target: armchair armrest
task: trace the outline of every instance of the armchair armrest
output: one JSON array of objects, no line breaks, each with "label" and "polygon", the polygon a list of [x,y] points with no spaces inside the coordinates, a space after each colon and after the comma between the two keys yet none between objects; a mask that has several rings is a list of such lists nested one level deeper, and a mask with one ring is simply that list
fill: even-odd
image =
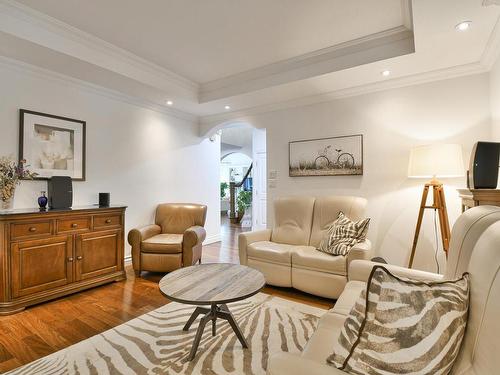
[{"label": "armchair armrest", "polygon": [[140,254],[141,242],[149,238],[161,233],[161,227],[158,225],[148,225],[143,227],[130,230],[128,234],[128,241],[132,248],[131,253],[134,270],[140,271]]},{"label": "armchair armrest", "polygon": [[205,240],[206,236],[206,231],[204,227],[200,226],[194,226],[187,228],[183,235],[183,246],[192,247],[193,247],[200,244]]},{"label": "armchair armrest", "polygon": [[[201,256],[201,246],[206,237],[206,231],[204,227],[200,226],[192,226],[185,230],[183,236],[183,243],[182,247],[183,251],[183,263],[185,266],[189,266],[193,264],[193,260],[195,263]],[[197,254],[196,257],[193,253],[193,249],[196,249]]]},{"label": "armchair armrest", "polygon": [[348,276],[349,281],[360,281],[367,282],[370,274],[375,265],[382,265],[396,276],[407,278],[420,281],[435,282],[444,281],[443,275],[424,271],[416,270],[394,265],[377,263],[365,260],[355,260],[350,264]]},{"label": "armchair armrest", "polygon": [[138,228],[135,228],[129,231],[128,237],[128,241],[131,246],[140,246],[141,242],[149,238],[161,233],[161,226],[153,224]]},{"label": "armchair armrest", "polygon": [[297,354],[281,353],[272,356],[268,364],[267,375],[302,375],[306,374],[311,375],[345,375],[346,373],[330,365],[326,364],[326,357],[325,359],[325,363],[320,363],[304,358]]},{"label": "armchair armrest", "polygon": [[254,242],[263,241],[268,241],[271,239],[271,235],[272,231],[268,229],[256,231],[241,233],[238,239],[240,264],[247,265],[247,246]]},{"label": "armchair armrest", "polygon": [[355,245],[351,248],[347,256],[347,268],[349,268],[350,263],[355,260],[369,260],[371,257],[371,243],[370,241],[366,239],[366,240]]}]

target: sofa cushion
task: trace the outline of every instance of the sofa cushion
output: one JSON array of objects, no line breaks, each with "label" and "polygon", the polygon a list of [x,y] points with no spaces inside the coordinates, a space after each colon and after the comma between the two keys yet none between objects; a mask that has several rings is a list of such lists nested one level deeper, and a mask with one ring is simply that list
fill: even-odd
[{"label": "sofa cushion", "polygon": [[349,196],[326,196],[316,198],[314,205],[314,210],[312,226],[309,245],[318,248],[321,240],[325,233],[338,216],[340,211],[344,212],[348,217],[355,221],[360,220],[365,217],[365,208],[367,204],[367,200],[361,197]]},{"label": "sofa cushion", "polygon": [[182,252],[183,234],[159,234],[145,240],[141,242],[141,251],[149,253],[172,254]]},{"label": "sofa cushion", "polygon": [[337,218],[325,234],[319,245],[318,250],[329,254],[346,256],[354,245],[365,240],[369,225],[370,218],[368,218],[355,222],[350,219],[342,212],[340,212]]},{"label": "sofa cushion", "polygon": [[310,237],[315,197],[293,196],[291,197],[283,197],[279,198],[274,201],[275,223],[272,233],[271,241],[275,242],[294,245],[308,245]]},{"label": "sofa cushion", "polygon": [[297,268],[303,268],[315,271],[330,273],[340,275],[346,275],[346,258],[342,256],[334,256],[320,252],[313,247],[309,246],[307,247],[298,247],[292,254],[292,267]]},{"label": "sofa cushion", "polygon": [[292,253],[295,249],[300,247],[268,241],[260,241],[249,244],[247,248],[247,253],[249,258],[264,260],[275,263],[291,265],[291,259]]},{"label": "sofa cushion", "polygon": [[464,334],[467,321],[469,301],[469,278],[467,274],[455,281],[449,281],[429,283],[400,278],[393,275],[382,266],[375,266],[368,281],[367,292],[362,292],[360,299],[365,299],[365,303],[356,303],[351,320],[351,315],[346,319],[333,353],[327,360],[338,368],[352,374],[371,374],[380,373],[389,374],[416,373],[424,375],[449,372],[458,353]]},{"label": "sofa cushion", "polygon": [[345,286],[344,290],[335,303],[334,307],[330,311],[346,316],[350,313],[361,293],[366,287],[366,283],[361,281],[349,281]]}]

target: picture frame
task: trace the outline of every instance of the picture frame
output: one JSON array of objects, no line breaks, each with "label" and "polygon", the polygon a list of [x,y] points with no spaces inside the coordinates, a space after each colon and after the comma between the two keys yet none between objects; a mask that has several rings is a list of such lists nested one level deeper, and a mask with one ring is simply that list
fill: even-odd
[{"label": "picture frame", "polygon": [[69,176],[75,181],[85,181],[86,175],[86,121],[24,109],[20,109],[19,142],[19,160],[26,160],[26,164],[32,172],[37,173],[36,180],[47,180],[54,176]]},{"label": "picture frame", "polygon": [[289,177],[295,177],[326,176],[356,176],[363,175],[363,134],[350,135],[321,138],[293,141],[289,141]]}]

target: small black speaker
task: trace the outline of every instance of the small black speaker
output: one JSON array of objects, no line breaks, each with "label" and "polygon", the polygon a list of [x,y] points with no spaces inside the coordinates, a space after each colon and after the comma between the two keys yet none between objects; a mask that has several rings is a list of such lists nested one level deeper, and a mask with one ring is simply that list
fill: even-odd
[{"label": "small black speaker", "polygon": [[61,209],[70,208],[73,203],[73,196],[72,181],[71,177],[63,176],[53,176],[48,182],[48,189],[49,207],[52,209]]},{"label": "small black speaker", "polygon": [[468,185],[470,189],[494,189],[497,187],[498,179],[500,155],[500,143],[492,142],[477,142],[474,146],[471,154],[468,177],[469,178]]},{"label": "small black speaker", "polygon": [[99,193],[99,206],[104,207],[109,207],[110,205],[110,193]]}]

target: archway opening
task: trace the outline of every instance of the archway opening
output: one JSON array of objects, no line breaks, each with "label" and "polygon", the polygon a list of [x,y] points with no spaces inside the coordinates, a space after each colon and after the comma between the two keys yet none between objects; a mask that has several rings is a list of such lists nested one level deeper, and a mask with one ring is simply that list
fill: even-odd
[{"label": "archway opening", "polygon": [[265,130],[253,128],[249,123],[227,123],[217,132],[220,137],[221,152],[220,167],[220,190],[221,232],[223,238],[230,228],[236,228],[244,230],[261,229],[266,227],[266,201],[267,197],[266,188],[266,139]]}]

